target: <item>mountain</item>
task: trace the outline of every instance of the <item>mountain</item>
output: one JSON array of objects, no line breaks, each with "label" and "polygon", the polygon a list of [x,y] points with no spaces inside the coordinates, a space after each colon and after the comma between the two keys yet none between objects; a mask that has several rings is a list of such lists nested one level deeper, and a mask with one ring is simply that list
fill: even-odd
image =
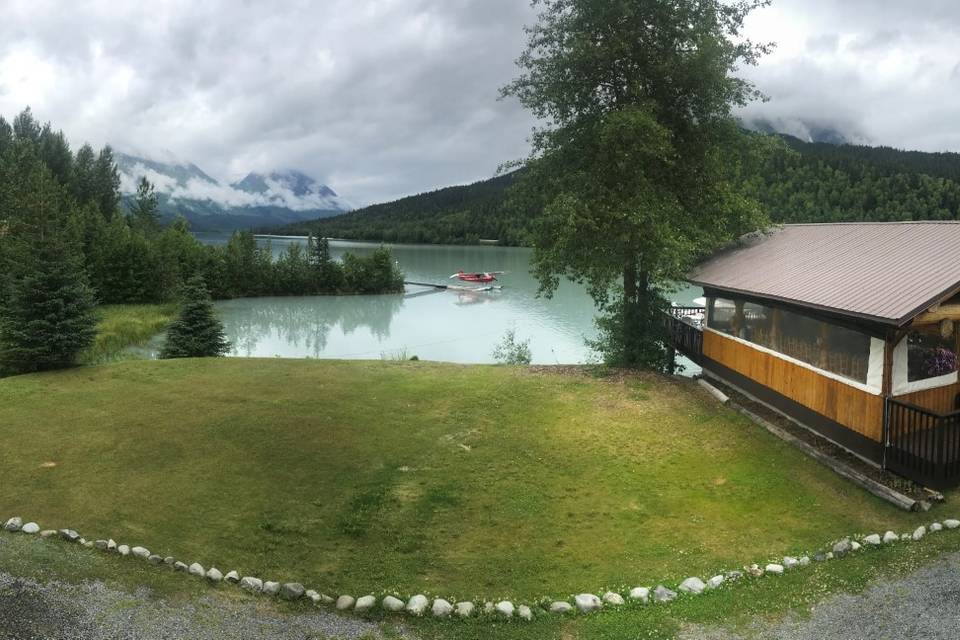
[{"label": "mountain", "polygon": [[863,137],[846,133],[837,125],[800,118],[782,119],[754,118],[742,121],[742,125],[747,129],[762,133],[787,135],[809,143],[821,143],[835,145],[855,144],[863,141]]},{"label": "mountain", "polygon": [[[956,220],[960,218],[960,153],[934,153],[828,142],[811,142],[781,133],[782,146],[754,174],[743,177],[741,188],[759,201],[774,223],[863,221]],[[524,245],[538,212],[513,213],[505,205],[505,192],[515,179],[516,172],[469,185],[450,187],[364,208],[338,216],[262,229],[271,233],[304,235],[308,233],[335,238],[390,242],[472,244],[482,239],[495,239],[506,245]]]},{"label": "mountain", "polygon": [[166,221],[182,214],[190,223],[192,229],[200,231],[222,231],[311,220],[339,214],[350,209],[350,204],[331,189],[298,171],[275,172],[265,175],[251,173],[236,183],[224,186],[192,163],[178,160],[172,157],[148,158],[121,153],[115,153],[121,180],[121,193],[126,203],[133,199],[140,177],[145,177],[154,185],[159,201],[161,217]]}]

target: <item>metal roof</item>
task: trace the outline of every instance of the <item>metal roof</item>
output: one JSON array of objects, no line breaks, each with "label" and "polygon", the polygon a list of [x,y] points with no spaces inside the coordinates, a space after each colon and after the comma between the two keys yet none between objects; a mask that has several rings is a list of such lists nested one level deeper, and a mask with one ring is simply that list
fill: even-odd
[{"label": "metal roof", "polygon": [[688,275],[688,280],[697,285],[751,295],[899,326],[905,325],[917,315],[960,289],[960,222],[936,222],[801,224],[776,227],[768,232],[745,237],[739,244],[721,252],[701,264]]}]

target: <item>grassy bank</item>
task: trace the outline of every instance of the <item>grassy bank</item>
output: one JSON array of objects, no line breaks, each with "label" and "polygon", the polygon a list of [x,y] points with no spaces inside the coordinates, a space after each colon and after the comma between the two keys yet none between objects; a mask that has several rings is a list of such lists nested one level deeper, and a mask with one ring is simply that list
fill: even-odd
[{"label": "grassy bank", "polygon": [[125,351],[131,347],[143,347],[154,336],[163,331],[176,315],[177,308],[175,304],[156,305],[151,303],[142,305],[104,305],[97,308],[98,316],[97,333],[94,344],[82,354],[79,359],[82,364],[100,364],[130,357]]},{"label": "grassy bank", "polygon": [[[711,399],[693,384],[653,376],[612,380],[508,368],[417,363],[223,359],[124,363],[0,380],[0,466],[18,482],[0,484],[0,513],[30,516],[45,526],[72,526],[88,537],[107,536],[189,560],[279,580],[294,579],[330,593],[421,592],[460,600],[505,598],[528,603],[582,592],[666,583],[817,548],[838,535],[887,529],[906,530],[939,516],[906,514],[850,485]],[[618,637],[629,628],[671,629],[673,610],[695,618],[709,617],[704,607],[743,609],[744,603],[725,593],[662,610],[640,609],[569,621],[545,620],[531,627],[510,626],[518,636],[549,637],[563,628],[569,637]],[[851,562],[737,588],[761,608],[784,601],[786,584],[812,595],[825,593],[817,581],[858,583],[870,572]],[[482,628],[469,624],[455,628],[458,637],[484,637]]]}]

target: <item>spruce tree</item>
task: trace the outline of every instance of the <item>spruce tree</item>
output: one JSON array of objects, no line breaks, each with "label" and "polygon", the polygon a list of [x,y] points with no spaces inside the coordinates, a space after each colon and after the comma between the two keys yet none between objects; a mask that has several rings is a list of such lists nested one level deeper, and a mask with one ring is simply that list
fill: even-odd
[{"label": "spruce tree", "polygon": [[229,343],[225,338],[223,326],[215,314],[209,293],[202,277],[196,276],[188,281],[183,290],[183,305],[179,316],[168,329],[166,343],[160,354],[160,358],[209,357],[223,356],[229,349]]},{"label": "spruce tree", "polygon": [[10,373],[22,373],[66,367],[74,364],[79,353],[92,344],[96,334],[95,301],[92,291],[88,286],[80,261],[66,244],[53,238],[39,240],[32,253],[30,267],[12,282],[5,305],[0,310],[0,370]]}]

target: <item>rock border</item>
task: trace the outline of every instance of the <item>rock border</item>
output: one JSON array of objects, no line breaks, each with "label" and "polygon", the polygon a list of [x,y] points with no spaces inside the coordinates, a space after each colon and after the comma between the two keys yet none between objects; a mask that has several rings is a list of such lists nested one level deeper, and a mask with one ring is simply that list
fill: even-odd
[{"label": "rock border", "polygon": [[[536,605],[518,604],[505,600],[476,605],[472,602],[438,597],[432,600],[423,594],[416,594],[405,600],[392,593],[384,594],[379,598],[371,593],[358,597],[347,594],[335,596],[309,589],[296,582],[279,583],[252,576],[242,576],[236,569],[223,574],[217,567],[204,568],[198,561],[188,564],[173,557],[154,554],[144,547],[117,543],[111,538],[88,541],[76,531],[68,528],[42,530],[37,523],[15,516],[8,519],[3,526],[4,532],[38,536],[42,539],[58,539],[98,551],[123,557],[131,556],[157,567],[206,580],[212,584],[228,584],[253,594],[261,594],[289,601],[310,600],[315,606],[332,606],[339,611],[350,611],[361,614],[380,608],[385,612],[421,617],[428,615],[437,618],[468,618],[478,614],[502,620],[515,618],[526,621],[545,615],[591,614],[606,608],[617,608],[629,602],[645,605],[669,603],[679,598],[696,597],[746,577],[778,576],[811,565],[811,558],[808,554],[800,557],[787,556],[771,560],[762,566],[756,563],[715,575],[705,581],[696,576],[689,576],[676,585],[676,592],[661,583],[653,588],[642,586],[633,587],[625,594],[607,590],[602,596],[591,593],[582,593],[565,600],[543,601]],[[817,551],[812,560],[818,562],[839,558],[866,548],[916,542],[931,534],[960,528],[960,519],[946,519],[899,534],[892,531],[845,537],[829,544],[830,551]]]}]

